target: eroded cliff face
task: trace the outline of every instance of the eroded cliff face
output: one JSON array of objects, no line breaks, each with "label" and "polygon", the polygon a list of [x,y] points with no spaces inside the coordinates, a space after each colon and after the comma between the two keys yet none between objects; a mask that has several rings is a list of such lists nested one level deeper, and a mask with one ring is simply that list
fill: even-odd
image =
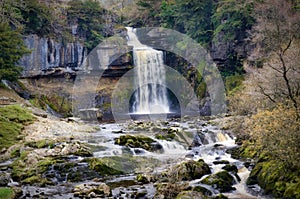
[{"label": "eroded cliff face", "polygon": [[87,54],[85,49],[83,45],[79,42],[69,43],[65,44],[58,42],[53,39],[49,38],[41,38],[36,35],[29,35],[24,38],[24,42],[28,49],[32,51],[30,54],[25,56],[20,60],[19,65],[24,68],[23,73],[23,77],[29,77],[41,75],[46,71],[52,68],[60,67],[66,70],[77,70],[82,63]]}]

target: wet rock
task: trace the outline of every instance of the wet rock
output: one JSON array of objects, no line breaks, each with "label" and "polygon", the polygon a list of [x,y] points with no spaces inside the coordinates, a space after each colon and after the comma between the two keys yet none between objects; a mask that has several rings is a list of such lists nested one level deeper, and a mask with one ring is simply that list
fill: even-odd
[{"label": "wet rock", "polygon": [[219,190],[221,192],[228,192],[235,189],[235,188],[231,186],[236,183],[233,177],[226,171],[222,171],[215,174],[213,174],[207,177],[203,180],[202,179],[201,183],[211,185],[215,188]]},{"label": "wet rock", "polygon": [[108,166],[104,160],[95,158],[92,158],[87,160],[88,164],[89,162],[89,168],[95,171],[102,176],[113,175],[119,175],[124,174],[124,172],[116,169],[112,167]]},{"label": "wet rock", "polygon": [[238,168],[234,165],[230,165],[228,164],[223,167],[221,168],[229,172],[237,173],[238,172]]},{"label": "wet rock", "polygon": [[9,174],[4,172],[5,173],[0,173],[0,187],[3,186],[7,186],[10,181],[10,177]]},{"label": "wet rock", "polygon": [[176,199],[186,199],[197,198],[199,199],[204,198],[203,194],[199,192],[195,191],[184,191],[180,192],[177,196]]},{"label": "wet rock", "polygon": [[177,173],[177,175],[178,179],[185,180],[190,180],[199,179],[203,176],[207,174],[211,174],[210,168],[209,167],[204,161],[200,159],[199,161],[190,160],[185,162],[183,162],[170,169],[168,172],[169,175],[173,176],[172,173]]},{"label": "wet rock", "polygon": [[194,186],[192,190],[198,192],[199,192],[205,195],[210,196],[213,194],[212,192],[204,187],[200,186],[195,186],[195,188]]},{"label": "wet rock", "polygon": [[162,146],[154,140],[151,138],[141,135],[135,135],[137,136],[129,135],[121,135],[120,137],[115,139],[115,144],[117,144],[123,146],[127,146],[133,148],[142,148],[148,151],[158,151],[162,149]]},{"label": "wet rock", "polygon": [[74,187],[73,192],[75,197],[88,198],[103,198],[107,197],[111,195],[111,191],[109,185],[108,187],[105,183],[101,183],[99,184],[81,184]]},{"label": "wet rock", "polygon": [[173,132],[168,132],[164,133],[159,133],[155,135],[156,140],[157,139],[164,140],[172,141],[175,137],[177,135]]},{"label": "wet rock", "polygon": [[136,178],[136,179],[139,183],[146,184],[151,182],[151,178],[153,177],[145,174],[138,174]]},{"label": "wet rock", "polygon": [[213,161],[213,164],[217,165],[218,164],[230,164],[230,162],[226,160],[216,160],[218,161]]},{"label": "wet rock", "polygon": [[92,156],[92,153],[89,147],[88,148],[85,144],[78,142],[72,142],[68,143],[61,143],[56,146],[52,149],[47,150],[45,156],[59,156],[74,155],[86,157],[88,157]]},{"label": "wet rock", "polygon": [[188,186],[188,184],[186,183],[173,182],[175,183],[166,182],[168,183],[159,183],[155,184],[156,190],[156,194],[154,198],[176,198],[176,197],[180,192],[185,190]]}]

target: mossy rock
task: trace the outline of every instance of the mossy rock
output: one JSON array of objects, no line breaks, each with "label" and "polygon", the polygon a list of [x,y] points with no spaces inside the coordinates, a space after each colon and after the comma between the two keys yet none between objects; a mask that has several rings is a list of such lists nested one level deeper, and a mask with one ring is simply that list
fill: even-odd
[{"label": "mossy rock", "polygon": [[201,159],[198,161],[190,160],[179,164],[169,170],[169,173],[177,172],[178,174],[178,179],[183,180],[190,180],[199,179],[203,176],[211,173],[209,166],[202,160]]},{"label": "mossy rock", "polygon": [[27,178],[23,180],[22,181],[23,184],[36,185],[43,187],[45,187],[47,185],[54,185],[54,183],[49,180],[48,179],[43,177],[40,175],[35,175],[37,176],[32,176]]},{"label": "mossy rock", "polygon": [[166,182],[168,183],[159,183],[155,184],[156,188],[156,193],[154,198],[176,198],[180,192],[185,191],[188,185],[189,184],[184,184],[176,182],[174,183]]},{"label": "mossy rock", "polygon": [[213,194],[212,192],[204,187],[200,186],[195,186],[195,188],[194,186],[192,190],[195,191],[200,192],[205,195],[210,196]]},{"label": "mossy rock", "polygon": [[148,151],[158,151],[162,150],[162,146],[154,140],[152,138],[141,135],[135,135],[137,136],[129,135],[121,135],[120,137],[115,139],[115,144],[117,144],[123,146],[127,146],[133,148],[142,148]]},{"label": "mossy rock", "polygon": [[272,194],[274,197],[279,198],[287,199],[292,198],[300,198],[300,186],[299,171],[292,171],[285,169],[284,165],[279,163],[280,162],[273,160],[275,161],[271,161],[261,162],[257,163],[251,172],[247,181],[247,185],[257,184],[261,186],[266,194]]},{"label": "mossy rock", "polygon": [[1,106],[0,109],[0,127],[1,125],[0,132],[0,150],[4,148],[7,148],[22,140],[23,136],[21,132],[25,125],[32,123],[35,119],[35,117],[28,111],[24,108],[19,105],[8,105],[6,106]]},{"label": "mossy rock", "polygon": [[45,148],[54,148],[55,144],[54,146],[55,142],[51,140],[37,140],[39,141],[34,141],[26,142],[25,145],[26,146],[33,148],[38,148],[36,149]]},{"label": "mossy rock", "polygon": [[214,199],[227,199],[229,198],[223,195],[224,194],[220,194],[216,196],[215,195]]},{"label": "mossy rock", "polygon": [[283,198],[288,198],[286,199],[292,198],[299,199],[300,197],[300,179],[298,178],[299,179],[294,182],[286,183],[286,187],[283,195]]},{"label": "mossy rock", "polygon": [[234,185],[235,181],[233,177],[226,171],[222,171],[215,174],[213,174],[207,177],[201,181],[204,184],[212,185],[213,187],[217,189],[221,192],[228,192],[235,189],[235,188],[231,186]]},{"label": "mossy rock", "polygon": [[223,167],[221,168],[229,172],[237,173],[238,171],[238,170],[237,166],[228,164],[227,164]]},{"label": "mossy rock", "polygon": [[159,133],[155,135],[156,140],[157,139],[171,141],[175,138],[176,134],[175,133],[171,133],[167,132],[169,133]]},{"label": "mossy rock", "polygon": [[207,197],[205,197],[202,193],[195,191],[183,191],[179,193],[176,197],[176,199],[189,199],[194,198],[203,199],[207,199]]},{"label": "mossy rock", "polygon": [[12,188],[2,187],[0,187],[0,198],[3,199],[11,199],[15,198],[15,194]]},{"label": "mossy rock", "polygon": [[52,157],[50,157],[44,158],[40,160],[35,164],[31,165],[27,165],[25,162],[27,158],[27,154],[29,154],[23,152],[19,158],[13,162],[12,167],[11,178],[12,176],[13,180],[21,182],[25,184],[37,184],[43,186],[47,185],[51,185],[53,184],[50,180],[43,177],[42,178],[43,175],[50,167],[58,162],[60,162],[63,160],[56,159]]},{"label": "mossy rock", "polygon": [[97,158],[92,158],[87,160],[88,164],[89,162],[89,168],[97,172],[102,176],[115,175],[119,175],[124,174],[124,172],[116,169],[107,165],[107,161],[106,163],[103,159]]},{"label": "mossy rock", "polygon": [[147,176],[142,174],[138,174],[136,177],[137,182],[139,182],[143,184],[147,184],[151,182],[150,181],[147,177]]}]

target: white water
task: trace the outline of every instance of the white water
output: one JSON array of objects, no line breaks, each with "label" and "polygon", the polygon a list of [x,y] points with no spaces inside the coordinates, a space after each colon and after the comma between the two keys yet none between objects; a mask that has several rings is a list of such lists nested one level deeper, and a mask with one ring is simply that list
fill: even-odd
[{"label": "white water", "polygon": [[169,105],[167,95],[167,91],[165,85],[165,69],[163,61],[163,52],[154,49],[144,45],[140,43],[135,33],[135,29],[127,27],[128,37],[128,45],[133,47],[133,52],[134,64],[136,68],[135,83],[138,90],[135,93],[135,100],[132,109],[132,113],[139,114],[150,114],[169,113]]}]

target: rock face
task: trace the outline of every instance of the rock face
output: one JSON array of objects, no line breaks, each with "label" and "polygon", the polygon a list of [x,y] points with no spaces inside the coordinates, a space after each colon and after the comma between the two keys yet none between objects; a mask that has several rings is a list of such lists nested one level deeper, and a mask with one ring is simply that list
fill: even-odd
[{"label": "rock face", "polygon": [[28,76],[33,76],[42,74],[42,72],[55,67],[61,67],[66,68],[75,69],[81,65],[83,61],[86,56],[86,50],[83,45],[79,42],[69,43],[65,44],[58,42],[53,39],[49,38],[41,38],[36,35],[29,35],[24,38],[24,42],[28,49],[32,50],[31,54],[25,56],[20,60],[19,65],[25,68],[24,69],[23,75],[27,77]]}]

